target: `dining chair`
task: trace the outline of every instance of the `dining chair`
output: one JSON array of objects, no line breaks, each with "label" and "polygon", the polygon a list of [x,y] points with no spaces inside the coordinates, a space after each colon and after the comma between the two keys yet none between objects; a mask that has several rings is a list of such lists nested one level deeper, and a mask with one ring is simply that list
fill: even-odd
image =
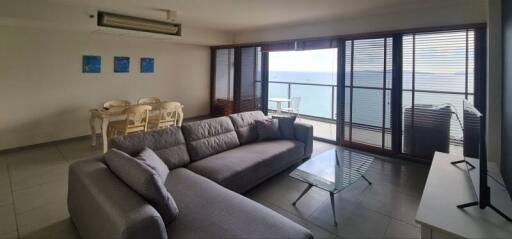
[{"label": "dining chair", "polygon": [[158,103],[162,101],[157,97],[142,97],[144,98],[140,98],[137,102],[139,104],[143,104]]},{"label": "dining chair", "polygon": [[153,107],[146,105],[135,105],[129,107],[121,112],[126,116],[125,120],[115,121],[109,123],[108,128],[107,134],[109,139],[119,136],[124,135],[143,132],[147,131],[149,118],[149,112]]},{"label": "dining chair", "polygon": [[291,114],[295,114],[298,119],[300,113],[299,111],[299,108],[301,100],[301,98],[299,97],[292,97],[290,100],[290,102],[289,107],[281,109],[281,112]]},{"label": "dining chair", "polygon": [[158,105],[158,111],[159,111],[156,118],[150,119],[148,127],[150,129],[156,129],[167,128],[173,126],[177,126],[178,116],[179,111],[182,107],[181,103],[177,102],[165,102]]},{"label": "dining chair", "polygon": [[103,104],[103,107],[107,109],[115,107],[125,107],[130,105],[131,103],[129,101],[125,100],[109,100]]}]

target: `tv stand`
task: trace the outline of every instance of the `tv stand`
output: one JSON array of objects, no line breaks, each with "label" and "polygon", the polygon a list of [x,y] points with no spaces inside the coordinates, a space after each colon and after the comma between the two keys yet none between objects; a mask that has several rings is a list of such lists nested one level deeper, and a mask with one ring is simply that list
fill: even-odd
[{"label": "tv stand", "polygon": [[466,163],[469,167],[470,165],[470,170],[477,168],[472,164],[464,159],[465,160],[459,160],[451,162],[452,165],[456,165],[462,163]]},{"label": "tv stand", "polygon": [[[491,204],[489,199],[490,197],[490,189],[491,188],[487,187],[483,190],[485,190],[484,197],[487,199],[483,201],[486,203],[482,203],[479,201],[475,201],[458,205],[457,204],[457,208],[462,209],[469,207],[477,206],[481,209],[485,209],[487,207],[491,208],[493,210],[498,214],[508,221],[512,223],[512,219],[509,217],[504,213]],[[456,165],[461,163],[465,163],[469,166],[468,171],[476,168],[473,164],[464,158],[463,160],[452,161],[451,163],[452,165]]]},{"label": "tv stand", "polygon": [[[473,205],[477,205],[473,185],[467,174],[466,166],[454,167],[451,162],[463,160],[462,156],[436,152],[428,176],[416,217],[416,222],[421,226],[421,238],[509,238],[512,233],[512,223],[502,217],[493,211],[493,207],[482,209],[461,203],[469,202]],[[494,185],[490,185],[492,188],[492,202],[504,213],[512,215],[512,202],[508,194],[503,194],[495,195]],[[458,204],[465,205],[464,210],[457,208]]]}]

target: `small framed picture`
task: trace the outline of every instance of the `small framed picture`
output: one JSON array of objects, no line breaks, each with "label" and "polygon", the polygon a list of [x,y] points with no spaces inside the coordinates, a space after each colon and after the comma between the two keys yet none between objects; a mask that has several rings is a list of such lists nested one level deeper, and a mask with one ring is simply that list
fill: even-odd
[{"label": "small framed picture", "polygon": [[82,66],[82,72],[85,73],[100,73],[101,71],[101,56],[89,55],[84,55],[82,58],[83,63]]},{"label": "small framed picture", "polygon": [[130,58],[128,57],[123,57],[117,56],[115,57],[114,58],[114,72],[117,73],[128,73],[129,71]]},{"label": "small framed picture", "polygon": [[140,59],[140,72],[143,73],[154,73],[154,58],[151,58],[143,57],[141,58]]}]

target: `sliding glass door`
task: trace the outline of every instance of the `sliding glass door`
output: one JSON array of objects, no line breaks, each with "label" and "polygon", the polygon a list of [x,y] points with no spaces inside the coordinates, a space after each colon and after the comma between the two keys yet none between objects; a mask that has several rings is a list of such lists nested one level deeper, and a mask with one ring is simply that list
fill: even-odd
[{"label": "sliding glass door", "polygon": [[213,64],[212,71],[211,100],[211,114],[214,116],[228,115],[233,113],[234,87],[234,72],[235,52],[235,48],[227,48],[225,49],[220,49],[212,50],[212,60]]},{"label": "sliding glass door", "polygon": [[462,153],[462,103],[464,99],[474,102],[475,88],[475,32],[472,28],[463,30],[407,34],[403,36],[403,91],[402,95],[403,109],[403,144],[402,153],[421,158],[432,158],[434,150],[449,153]]},{"label": "sliding glass door", "polygon": [[268,76],[268,108],[270,114],[279,115],[296,115],[299,122],[305,122],[314,126],[314,136],[318,138],[332,141],[336,140],[337,133],[336,124],[337,58],[337,48],[328,48],[326,49],[291,51],[275,51],[269,53]]},{"label": "sliding glass door", "polygon": [[392,81],[392,60],[393,42],[391,37],[355,40],[345,41],[344,53],[345,55],[344,74],[342,74],[344,89],[344,98],[340,99],[344,107],[342,144],[374,148],[378,150],[391,150],[391,103]]},{"label": "sliding glass door", "polygon": [[472,101],[481,112],[485,112],[485,41],[486,31],[484,27],[469,27],[465,29],[413,32],[405,33],[401,32],[358,38],[331,38],[287,41],[264,44],[259,46],[216,49],[214,56],[212,112],[238,112],[259,109],[271,115],[296,115],[299,121],[313,125],[315,138],[331,141],[341,145],[395,155],[404,155],[411,158],[431,159],[435,151],[461,153],[463,125],[461,121],[462,99]]}]

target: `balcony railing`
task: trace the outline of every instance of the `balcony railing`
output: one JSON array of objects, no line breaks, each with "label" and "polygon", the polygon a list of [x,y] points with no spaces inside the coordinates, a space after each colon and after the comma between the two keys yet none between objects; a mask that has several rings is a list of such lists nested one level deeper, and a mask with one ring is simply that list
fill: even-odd
[{"label": "balcony railing", "polygon": [[[336,120],[336,85],[328,84],[302,83],[289,82],[273,81],[269,81],[269,98],[286,98],[290,99],[293,97],[301,97],[301,103],[299,107],[300,114],[309,118],[321,120],[335,122]],[[323,112],[318,103],[322,104],[322,107],[325,103],[329,104],[329,112]],[[320,99],[310,100],[307,99],[313,97],[323,97],[325,100]],[[269,102],[269,110],[276,110],[276,107],[272,107],[272,102]],[[326,93],[330,96],[325,98],[325,94],[318,94],[320,93]],[[310,108],[316,107],[316,112]],[[326,106],[322,109],[328,108]]]},{"label": "balcony railing", "polygon": [[[285,98],[290,99],[293,97],[301,97],[301,102],[299,106],[299,110],[301,117],[308,119],[326,123],[335,124],[337,111],[337,85],[331,84],[302,83],[278,81],[269,81],[269,98]],[[415,93],[439,94],[447,96],[451,95],[453,96],[458,95],[463,96],[466,92],[443,91],[425,90],[415,89]],[[382,126],[373,125],[362,122],[352,122],[352,126],[361,129],[372,131],[382,131]],[[451,129],[450,144],[460,145],[462,132],[458,129]],[[384,88],[372,87],[354,86],[354,88],[361,88],[365,89],[369,88],[382,91]],[[273,103],[269,101],[269,110],[275,113],[276,107]],[[409,89],[402,89],[406,98],[413,92]],[[384,129],[386,134],[390,134],[391,130],[388,126]],[[386,92],[392,88],[385,88]],[[467,94],[472,97],[473,93]],[[389,123],[390,118],[385,120]],[[328,109],[327,113],[324,109]]]}]

